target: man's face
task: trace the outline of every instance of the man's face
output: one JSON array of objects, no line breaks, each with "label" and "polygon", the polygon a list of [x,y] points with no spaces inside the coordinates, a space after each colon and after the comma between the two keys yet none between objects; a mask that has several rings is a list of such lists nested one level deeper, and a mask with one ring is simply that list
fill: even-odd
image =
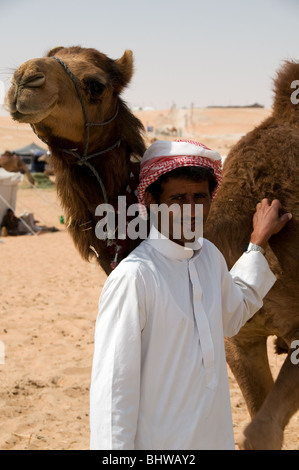
[{"label": "man's face", "polygon": [[[165,233],[163,221],[163,217],[159,216],[158,226],[159,230],[170,239],[181,245],[192,242],[197,239],[202,235],[201,230],[208,216],[211,203],[211,197],[209,191],[209,186],[208,181],[195,181],[183,178],[175,178],[171,177],[163,183],[160,201],[155,201],[153,197],[150,193],[146,193],[146,204],[148,208],[150,204],[165,204],[170,210],[168,211],[169,233]],[[175,205],[172,209],[169,207]],[[202,217],[202,221],[198,219]]]}]

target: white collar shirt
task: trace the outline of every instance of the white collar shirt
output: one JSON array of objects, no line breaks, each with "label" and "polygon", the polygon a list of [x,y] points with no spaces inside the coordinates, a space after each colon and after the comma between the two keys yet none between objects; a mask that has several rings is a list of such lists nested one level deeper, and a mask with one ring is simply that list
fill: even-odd
[{"label": "white collar shirt", "polygon": [[214,245],[202,238],[191,248],[185,248],[171,241],[152,228],[150,234],[109,276],[101,292],[95,336],[95,345],[90,396],[91,449],[116,449],[121,450],[138,449],[151,450],[234,449],[234,441],[224,343],[224,336],[234,336],[262,305],[262,300],[276,280],[264,256],[258,252],[244,253],[229,273],[223,257]]}]

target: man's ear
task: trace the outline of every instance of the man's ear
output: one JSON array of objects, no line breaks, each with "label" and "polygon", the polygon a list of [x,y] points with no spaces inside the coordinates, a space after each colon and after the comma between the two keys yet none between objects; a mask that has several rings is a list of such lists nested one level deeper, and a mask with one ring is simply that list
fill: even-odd
[{"label": "man's ear", "polygon": [[144,201],[147,208],[152,204],[157,204],[157,203],[152,194],[148,191],[147,190],[144,194]]}]

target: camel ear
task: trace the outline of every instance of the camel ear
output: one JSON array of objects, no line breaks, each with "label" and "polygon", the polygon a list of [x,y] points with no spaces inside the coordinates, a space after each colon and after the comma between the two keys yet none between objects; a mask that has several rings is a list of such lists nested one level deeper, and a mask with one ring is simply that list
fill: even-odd
[{"label": "camel ear", "polygon": [[118,74],[117,81],[115,84],[115,89],[118,94],[123,90],[123,88],[127,86],[131,79],[132,78],[134,69],[133,64],[134,60],[133,58],[133,54],[131,50],[126,50],[121,58],[115,61],[115,64],[118,70]]},{"label": "camel ear", "polygon": [[47,53],[46,57],[50,57],[55,56],[58,51],[64,48],[61,46],[57,46],[59,47],[56,47],[52,49]]}]

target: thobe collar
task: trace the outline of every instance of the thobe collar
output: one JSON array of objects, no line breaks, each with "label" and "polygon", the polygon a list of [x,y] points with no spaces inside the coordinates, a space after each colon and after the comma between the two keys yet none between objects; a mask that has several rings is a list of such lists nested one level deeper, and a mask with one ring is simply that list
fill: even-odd
[{"label": "thobe collar", "polygon": [[179,245],[179,244],[171,240],[161,233],[157,229],[153,224],[152,226],[147,240],[149,244],[163,255],[168,258],[180,260],[188,260],[199,253],[202,247],[203,239],[201,238],[194,242],[190,243],[186,246]]}]

